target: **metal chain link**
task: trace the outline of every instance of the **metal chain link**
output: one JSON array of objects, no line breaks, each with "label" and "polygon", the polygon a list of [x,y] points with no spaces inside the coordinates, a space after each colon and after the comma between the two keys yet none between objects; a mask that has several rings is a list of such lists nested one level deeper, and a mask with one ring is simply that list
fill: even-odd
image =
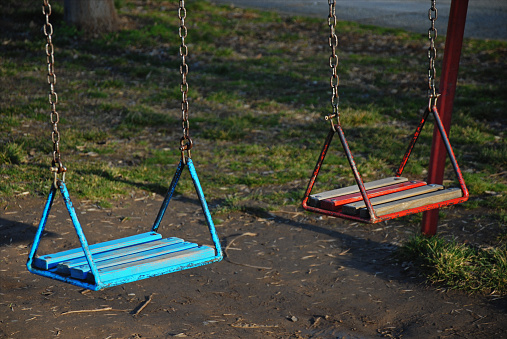
[{"label": "metal chain link", "polygon": [[186,157],[190,158],[190,151],[193,145],[193,143],[189,135],[189,126],[188,113],[189,107],[187,95],[189,87],[187,82],[188,66],[186,62],[186,59],[188,55],[188,48],[185,43],[185,39],[187,36],[187,29],[185,23],[186,16],[185,1],[181,0],[179,2],[178,16],[180,21],[179,32],[179,36],[181,39],[181,43],[179,51],[182,61],[180,67],[180,73],[182,77],[182,81],[180,85],[180,89],[182,94],[182,100],[181,104],[182,114],[182,121],[183,135],[180,141],[180,150],[182,154],[182,160],[185,161],[185,151],[186,153]]},{"label": "metal chain link", "polygon": [[428,37],[430,41],[430,45],[428,49],[428,57],[429,61],[428,74],[428,96],[429,100],[428,105],[429,110],[431,110],[432,106],[436,105],[438,97],[441,95],[436,92],[435,80],[436,76],[435,62],[437,55],[437,51],[435,43],[435,40],[437,36],[437,30],[435,27],[435,22],[438,16],[438,12],[436,6],[436,0],[431,0],[431,6],[428,12],[428,17],[431,23],[431,26],[428,31]]},{"label": "metal chain link", "polygon": [[339,108],[338,110],[339,102],[338,88],[339,82],[339,77],[337,73],[338,59],[336,52],[338,44],[338,38],[336,34],[336,26],[337,22],[335,4],[336,6],[336,0],[328,0],[329,8],[328,24],[330,29],[330,33],[328,41],[329,45],[331,49],[331,54],[329,58],[329,65],[332,70],[330,80],[330,86],[332,90],[331,97],[332,114],[326,116],[326,120],[329,120],[333,129],[334,129],[334,124],[332,120],[336,116],[339,125]]},{"label": "metal chain link", "polygon": [[50,119],[52,126],[52,132],[51,137],[53,144],[53,150],[51,170],[54,174],[54,179],[55,187],[57,184],[57,175],[63,173],[62,181],[64,181],[66,169],[63,165],[61,158],[59,144],[60,146],[60,134],[58,130],[59,115],[56,109],[56,105],[58,102],[58,96],[55,90],[56,76],[54,69],[54,47],[52,41],[53,28],[49,20],[51,13],[51,6],[48,0],[43,0],[42,12],[45,16],[46,21],[43,27],[43,30],[47,40],[45,48],[47,59],[47,70],[48,68],[47,80],[50,87],[50,91],[48,95],[49,103],[51,107]]}]

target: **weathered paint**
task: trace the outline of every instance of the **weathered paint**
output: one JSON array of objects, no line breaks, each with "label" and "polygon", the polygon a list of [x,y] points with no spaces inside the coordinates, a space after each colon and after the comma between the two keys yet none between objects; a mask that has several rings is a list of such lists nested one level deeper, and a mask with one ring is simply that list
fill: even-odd
[{"label": "weathered paint", "polygon": [[[167,239],[156,240],[149,242],[136,245],[121,247],[112,250],[108,250],[93,253],[93,258],[99,270],[103,267],[103,262],[122,256],[137,254],[151,250],[182,242],[182,239],[172,237]],[[85,269],[89,272],[89,267],[84,256],[82,256],[74,259],[62,261],[57,265],[57,272],[67,275],[71,275],[71,269],[78,268]]]},{"label": "weathered paint", "polygon": [[[381,205],[385,204],[389,202],[394,202],[402,200],[416,196],[422,196],[428,193],[443,189],[443,185],[423,185],[413,188],[404,190],[400,190],[394,193],[386,194],[375,197],[369,194],[370,201],[373,206]],[[365,205],[363,201],[358,201],[353,203],[347,204],[342,207],[342,212],[349,214],[357,214],[361,208],[361,210],[365,208]],[[376,214],[380,215],[378,208],[375,208]]]},{"label": "weathered paint", "polygon": [[[184,251],[198,246],[196,243],[182,242],[178,244],[174,244],[162,247],[156,247],[137,253],[130,253],[130,248],[123,249],[119,249],[113,253],[109,253],[108,258],[97,263],[97,267],[102,278],[105,269],[120,265],[126,265],[136,266],[141,262],[155,257],[159,257],[169,253],[174,253],[180,251]],[[80,279],[86,279],[87,275],[91,278],[93,278],[88,265],[81,265],[70,269],[71,276]]]},{"label": "weathered paint", "polygon": [[[358,193],[360,198],[360,195],[358,186],[347,186],[349,187],[344,187],[314,194],[310,195],[309,201],[311,206],[318,207],[320,202],[327,199],[335,199],[339,197],[353,194]],[[398,177],[389,177],[365,183],[365,187],[369,194],[375,189],[391,185],[408,181],[408,178]],[[361,201],[361,198],[357,199]]]},{"label": "weathered paint", "polygon": [[[390,185],[381,187],[380,188],[370,189],[367,190],[368,197],[371,199],[372,198],[386,195],[426,185],[426,182],[422,181],[407,181],[399,184]],[[339,197],[324,199],[320,202],[322,208],[325,209],[335,210],[339,207],[348,204],[360,201],[363,199],[360,193],[351,193],[353,194],[344,195]],[[364,184],[367,186],[368,182]]]},{"label": "weathered paint", "polygon": [[409,144],[404,156],[396,173],[396,176],[401,176],[403,172],[405,166],[409,159],[411,153],[417,141],[424,126],[428,116],[430,112],[428,108],[424,112],[422,117],[419,123]]},{"label": "weathered paint", "polygon": [[[113,250],[122,247],[130,246],[136,244],[140,244],[157,240],[162,238],[162,236],[155,232],[148,232],[124,238],[109,241],[92,245],[89,247],[92,254]],[[61,262],[71,262],[78,259],[84,260],[84,253],[81,247],[73,249],[53,254],[45,255],[34,258],[34,265],[39,268],[44,269],[49,269],[54,267]]]},{"label": "weathered paint", "polygon": [[331,128],[326,138],[322,149],[320,154],[316,165],[314,169],[306,190],[303,199],[302,203],[302,207],[307,210],[311,210],[315,207],[308,205],[309,198],[323,163],[331,142],[333,138],[335,132],[333,128]]}]

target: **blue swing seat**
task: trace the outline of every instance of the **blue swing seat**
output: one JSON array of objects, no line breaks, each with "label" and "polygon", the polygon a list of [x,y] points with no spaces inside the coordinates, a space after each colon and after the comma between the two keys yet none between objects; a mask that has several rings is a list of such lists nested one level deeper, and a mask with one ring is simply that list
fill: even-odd
[{"label": "blue swing seat", "polygon": [[181,160],[151,231],[120,239],[103,242],[89,246],[71,202],[65,183],[60,183],[59,187],[82,247],[51,254],[36,257],[37,250],[43,230],[47,221],[57,188],[53,184],[28,258],[27,267],[30,272],[93,290],[97,290],[164,274],[191,268],[222,260],[222,253],[219,241],[194,167],[191,159],[187,159],[187,164],[202,207],[215,248],[185,241],[179,238],[173,237],[162,239],[162,235],[156,232],[163,217],[185,164]]}]

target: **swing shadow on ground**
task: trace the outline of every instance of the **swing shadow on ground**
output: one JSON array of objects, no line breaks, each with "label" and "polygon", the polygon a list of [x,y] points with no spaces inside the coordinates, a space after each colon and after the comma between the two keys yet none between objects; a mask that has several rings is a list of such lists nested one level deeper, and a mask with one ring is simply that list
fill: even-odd
[{"label": "swing shadow on ground", "polygon": [[[329,228],[299,221],[277,215],[267,213],[261,209],[253,208],[247,208],[244,212],[258,218],[268,218],[272,220],[279,226],[285,226],[291,228],[297,228],[314,233],[325,235],[338,240],[343,244],[342,247],[348,247],[348,253],[353,257],[339,262],[353,268],[358,269],[374,275],[379,271],[373,266],[384,265],[389,261],[393,260],[392,255],[398,246],[388,243],[381,243],[373,240],[351,235]],[[372,264],[363,258],[371,256],[380,262],[376,264]],[[399,272],[396,268],[392,273]]]},{"label": "swing shadow on ground", "polygon": [[[35,235],[36,230],[36,226],[31,225],[26,223],[8,219],[0,217],[0,247],[4,246],[8,246],[13,244],[24,243],[31,243]],[[58,235],[56,233],[49,231],[45,231],[44,234],[45,237],[55,237]]]},{"label": "swing shadow on ground", "polygon": [[[399,246],[388,242],[381,242],[364,237],[347,234],[345,229],[342,231],[331,228],[349,228],[342,224],[339,219],[331,219],[336,221],[337,226],[333,226],[327,223],[328,227],[321,226],[268,213],[261,209],[255,208],[247,208],[244,212],[258,218],[269,218],[279,227],[297,228],[314,233],[324,235],[339,240],[342,244],[342,248],[347,248],[347,257],[341,257],[337,266],[344,266],[350,269],[364,272],[373,278],[382,280],[386,283],[395,281],[399,284],[405,284],[409,286],[417,286],[423,294],[429,288],[419,269],[415,269],[411,267],[411,263],[400,263],[396,257],[395,253]],[[507,312],[507,299],[492,297],[467,295],[472,298],[477,297],[476,301],[481,300],[492,306],[502,312]],[[444,286],[430,286],[429,290],[449,293],[450,298],[467,298],[460,292],[456,291],[456,295],[452,289],[448,289]],[[359,225],[357,227],[367,227],[369,226]],[[364,230],[365,234],[370,231]],[[226,238],[233,237],[228,235]]]}]

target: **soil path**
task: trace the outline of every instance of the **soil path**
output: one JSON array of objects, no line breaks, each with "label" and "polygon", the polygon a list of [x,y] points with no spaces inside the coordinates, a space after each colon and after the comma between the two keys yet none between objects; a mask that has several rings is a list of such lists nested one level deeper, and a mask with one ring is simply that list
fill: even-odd
[{"label": "soil path", "polygon": [[[0,270],[0,338],[168,338],[172,337],[213,338],[503,338],[507,329],[507,307],[505,299],[492,296],[468,296],[463,293],[436,289],[423,284],[422,280],[414,275],[409,265],[395,262],[390,256],[399,243],[417,231],[418,225],[407,226],[395,222],[368,226],[305,213],[296,208],[264,214],[255,212],[229,214],[222,219],[216,218],[217,230],[227,255],[224,261],[203,267],[93,292],[28,273],[25,267],[26,257],[42,210],[43,198],[23,198],[2,203],[0,221],[0,248],[2,263]],[[131,235],[148,230],[162,200],[160,196],[134,196],[109,209],[100,209],[86,201],[74,202],[90,243]],[[195,201],[180,197],[169,205],[169,211],[161,228],[165,236],[176,236],[191,240],[208,242],[203,218]],[[77,240],[61,200],[57,198],[39,254],[77,246]],[[471,237],[481,237],[462,215],[454,224],[440,225],[440,233],[452,232]],[[138,315],[133,314],[151,295],[151,301]]]}]

